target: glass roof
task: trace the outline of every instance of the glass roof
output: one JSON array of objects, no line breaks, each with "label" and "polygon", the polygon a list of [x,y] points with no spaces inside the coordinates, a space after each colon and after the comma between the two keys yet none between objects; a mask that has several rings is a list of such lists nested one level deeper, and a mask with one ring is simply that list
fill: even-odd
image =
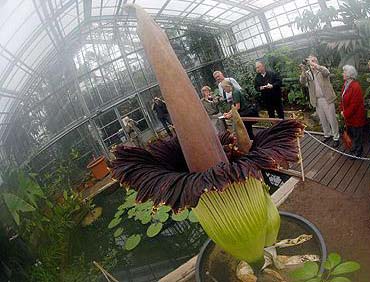
[{"label": "glass roof", "polygon": [[[179,24],[189,21],[201,25],[206,25],[241,32],[237,35],[244,49],[267,43],[257,16],[263,12],[278,13],[283,4],[290,2],[300,2],[305,6],[313,4],[317,4],[317,0],[287,1],[259,0],[47,0],[0,0],[0,140],[2,140],[2,133],[11,119],[12,114],[16,112],[16,107],[28,92],[28,88],[32,80],[40,78],[47,57],[60,51],[65,42],[70,43],[72,35],[76,38],[84,36],[80,27],[88,25],[90,29],[94,27],[94,23],[105,20],[110,21],[129,18],[122,6],[126,4],[134,3],[141,6],[159,22],[173,22]],[[242,30],[242,26],[246,19],[250,19],[251,27]],[[270,21],[272,25],[275,18]],[[286,11],[290,7],[284,7]]]}]

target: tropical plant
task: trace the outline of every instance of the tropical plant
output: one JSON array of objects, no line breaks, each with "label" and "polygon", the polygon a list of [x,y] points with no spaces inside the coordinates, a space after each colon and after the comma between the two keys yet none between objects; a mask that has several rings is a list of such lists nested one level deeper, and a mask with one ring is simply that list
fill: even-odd
[{"label": "tropical plant", "polygon": [[[120,205],[114,217],[107,227],[110,229],[116,228],[113,236],[116,238],[125,237],[125,241],[124,248],[127,250],[131,250],[138,246],[143,237],[147,237],[151,238],[157,236],[165,226],[174,222],[180,222],[187,219],[192,222],[197,222],[197,219],[193,211],[189,211],[186,209],[176,214],[171,212],[171,207],[163,205],[155,209],[153,201],[148,201],[140,203],[136,203],[137,192],[131,189],[127,190],[124,203]],[[127,221],[131,219],[139,222],[143,225],[148,225],[147,231],[143,234],[138,233],[139,229],[133,234],[129,235],[126,231]]]},{"label": "tropical plant", "polygon": [[19,225],[20,223],[20,213],[32,212],[36,210],[38,203],[40,199],[45,199],[45,196],[41,188],[35,180],[30,176],[26,174],[23,170],[19,169],[14,169],[10,168],[3,174],[4,182],[2,185],[5,192],[2,193],[3,199],[6,205],[16,224]]},{"label": "tropical plant", "polygon": [[[354,65],[358,68],[362,59],[368,59],[370,50],[370,22],[369,18],[370,10],[370,3],[366,0],[347,0],[342,3],[337,11],[333,8],[320,10],[315,14],[311,11],[306,10],[301,17],[296,18],[296,26],[303,31],[311,33],[313,39],[310,46],[316,48],[322,44],[337,52],[341,55],[341,65],[348,64]],[[343,23],[345,26],[333,32],[330,24],[333,20]]]},{"label": "tropical plant", "polygon": [[[167,204],[176,212],[192,207],[200,223],[210,237],[231,254],[250,263],[258,273],[264,263],[264,246],[273,244],[279,231],[280,217],[262,181],[261,169],[276,168],[288,162],[298,161],[298,149],[296,141],[303,129],[303,125],[293,120],[286,120],[256,135],[252,147],[246,130],[234,107],[233,117],[236,128],[236,139],[228,133],[218,138],[199,100],[191,83],[171,47],[166,37],[159,27],[142,8],[135,7],[138,24],[137,30],[146,52],[158,79],[165,100],[175,126],[178,138],[151,145],[148,150],[118,146],[114,152],[116,159],[112,161],[113,175],[122,185],[131,187],[137,191],[136,201],[140,203],[152,200],[156,208]],[[187,111],[197,112],[197,115],[182,115]],[[177,81],[170,79],[171,74],[177,74]],[[176,99],[180,94],[183,99]]]},{"label": "tropical plant", "polygon": [[241,86],[248,98],[252,102],[256,102],[260,100],[260,93],[256,91],[254,84],[255,76],[256,75],[254,62],[243,58],[241,55],[234,55],[229,57],[224,61],[225,75],[227,76],[231,76],[236,79]]},{"label": "tropical plant", "polygon": [[360,269],[360,264],[356,262],[352,261],[347,261],[343,262],[341,256],[336,253],[330,253],[324,265],[325,270],[324,273],[320,273],[318,263],[314,262],[306,262],[303,267],[295,270],[290,273],[291,278],[293,278],[294,282],[350,282],[351,280],[343,275],[355,272]]}]

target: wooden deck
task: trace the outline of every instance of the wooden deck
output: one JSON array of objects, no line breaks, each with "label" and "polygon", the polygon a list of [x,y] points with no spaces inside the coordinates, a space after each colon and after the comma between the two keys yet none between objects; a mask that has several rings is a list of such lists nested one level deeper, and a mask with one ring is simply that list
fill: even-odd
[{"label": "wooden deck", "polygon": [[[320,183],[326,186],[334,188],[339,191],[361,197],[361,196],[370,194],[370,161],[360,160],[352,160],[349,158],[331,150],[315,140],[307,134],[301,139],[301,147],[302,151],[305,176],[310,179]],[[364,156],[369,157],[370,155],[370,147],[367,139],[364,148]],[[300,165],[295,165],[290,169],[300,171]],[[345,152],[342,143],[337,150]],[[318,139],[323,140],[323,136],[319,135],[313,135]],[[331,145],[330,141],[327,145]]]}]

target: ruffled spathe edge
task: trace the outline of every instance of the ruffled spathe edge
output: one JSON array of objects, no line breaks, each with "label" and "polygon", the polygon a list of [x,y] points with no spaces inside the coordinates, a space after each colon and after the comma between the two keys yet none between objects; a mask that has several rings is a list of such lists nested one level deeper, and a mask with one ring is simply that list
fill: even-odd
[{"label": "ruffled spathe edge", "polygon": [[136,200],[141,203],[151,199],[156,207],[163,204],[171,206],[174,211],[196,206],[202,193],[212,190],[222,192],[229,183],[245,181],[246,178],[251,177],[262,179],[261,170],[275,169],[290,162],[295,162],[299,161],[297,138],[302,136],[304,125],[295,120],[284,120],[267,129],[261,131],[256,134],[251,150],[248,154],[240,155],[235,148],[235,140],[229,132],[225,133],[219,138],[230,161],[229,164],[221,163],[203,172],[189,172],[177,138],[173,138],[167,141],[161,141],[150,145],[148,151],[142,148],[128,147],[121,145],[117,146],[113,152],[116,158],[111,164],[114,179],[116,179],[124,186],[132,188],[138,192]]}]

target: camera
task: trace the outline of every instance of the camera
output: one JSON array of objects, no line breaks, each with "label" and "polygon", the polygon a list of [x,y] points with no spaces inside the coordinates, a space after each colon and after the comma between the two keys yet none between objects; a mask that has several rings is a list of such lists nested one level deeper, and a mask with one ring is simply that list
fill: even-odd
[{"label": "camera", "polygon": [[308,65],[309,63],[309,59],[305,58],[302,62],[303,65]]}]

